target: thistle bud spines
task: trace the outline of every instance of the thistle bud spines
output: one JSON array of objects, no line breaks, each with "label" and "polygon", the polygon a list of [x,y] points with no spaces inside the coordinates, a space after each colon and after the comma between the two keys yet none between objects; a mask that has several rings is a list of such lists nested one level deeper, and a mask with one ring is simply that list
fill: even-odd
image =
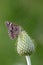
[{"label": "thistle bud spines", "polygon": [[23,55],[31,55],[33,53],[34,49],[34,44],[32,40],[28,34],[24,31],[21,31],[21,32],[18,37],[17,48],[17,50],[18,54]]}]

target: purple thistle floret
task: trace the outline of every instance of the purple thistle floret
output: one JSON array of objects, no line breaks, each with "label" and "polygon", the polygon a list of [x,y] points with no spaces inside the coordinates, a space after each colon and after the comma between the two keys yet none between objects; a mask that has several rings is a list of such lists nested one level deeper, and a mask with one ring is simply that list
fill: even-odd
[{"label": "purple thistle floret", "polygon": [[20,30],[21,32],[20,28],[21,30],[20,26],[17,25],[11,22],[8,22],[8,21],[4,24],[6,25],[8,29],[8,33],[11,39],[15,39],[19,34]]}]

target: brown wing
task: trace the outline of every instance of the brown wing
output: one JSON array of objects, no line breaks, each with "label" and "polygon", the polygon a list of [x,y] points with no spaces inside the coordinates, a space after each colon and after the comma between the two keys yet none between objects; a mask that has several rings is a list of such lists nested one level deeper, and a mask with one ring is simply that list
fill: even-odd
[{"label": "brown wing", "polygon": [[8,29],[8,33],[11,39],[15,39],[19,34],[20,30],[20,26],[17,25],[11,22],[8,22],[7,20],[6,25]]}]

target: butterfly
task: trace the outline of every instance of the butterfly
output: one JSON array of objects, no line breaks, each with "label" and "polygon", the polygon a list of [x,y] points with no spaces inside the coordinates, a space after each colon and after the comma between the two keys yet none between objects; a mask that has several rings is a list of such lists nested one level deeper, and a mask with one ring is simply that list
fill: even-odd
[{"label": "butterfly", "polygon": [[21,30],[21,26],[18,25],[14,23],[6,21],[5,24],[8,30],[9,37],[12,39],[15,39],[19,34]]}]

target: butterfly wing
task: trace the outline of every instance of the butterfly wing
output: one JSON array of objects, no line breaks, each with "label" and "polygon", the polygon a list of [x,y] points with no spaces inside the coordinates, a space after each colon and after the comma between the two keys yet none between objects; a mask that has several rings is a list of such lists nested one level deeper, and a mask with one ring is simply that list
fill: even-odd
[{"label": "butterfly wing", "polygon": [[9,36],[11,39],[15,39],[19,34],[20,30],[20,26],[17,25],[11,22],[8,22],[8,20],[5,24],[7,27]]}]

